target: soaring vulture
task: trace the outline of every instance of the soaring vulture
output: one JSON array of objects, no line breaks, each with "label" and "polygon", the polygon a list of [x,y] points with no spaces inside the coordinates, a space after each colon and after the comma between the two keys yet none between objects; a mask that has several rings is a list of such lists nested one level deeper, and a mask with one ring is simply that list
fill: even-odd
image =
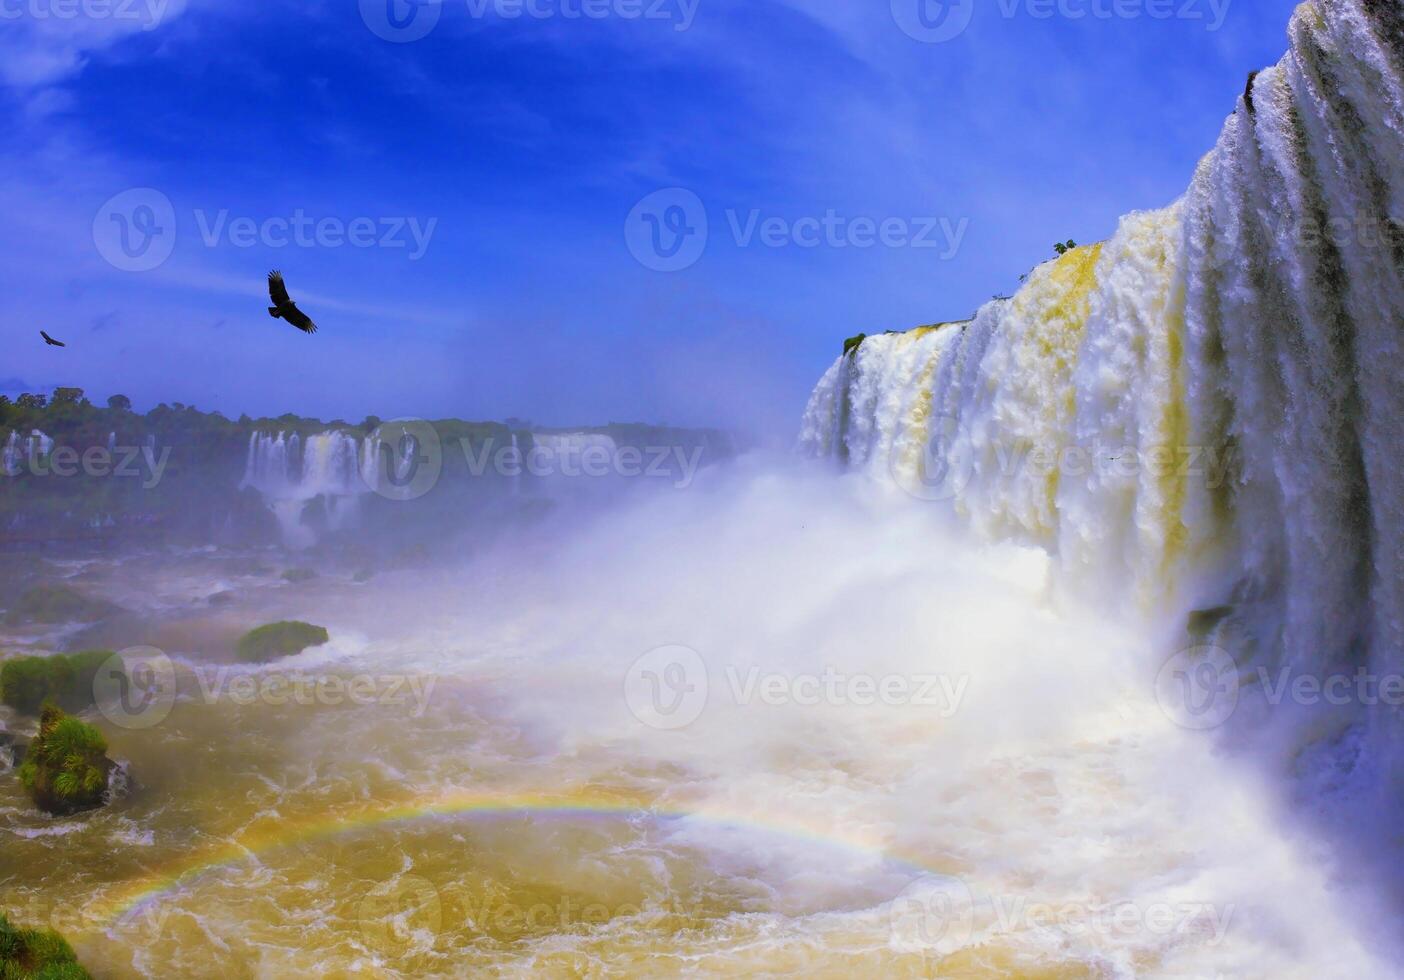
[{"label": "soaring vulture", "polygon": [[41,330],[40,332],[42,337],[47,345],[60,348],[67,347],[65,343],[56,340],[48,335],[45,331]]},{"label": "soaring vulture", "polygon": [[270,297],[274,305],[267,309],[271,317],[284,320],[305,333],[312,334],[317,331],[317,326],[306,314],[301,311],[291,299],[281,273],[275,270],[269,273],[268,284]]}]

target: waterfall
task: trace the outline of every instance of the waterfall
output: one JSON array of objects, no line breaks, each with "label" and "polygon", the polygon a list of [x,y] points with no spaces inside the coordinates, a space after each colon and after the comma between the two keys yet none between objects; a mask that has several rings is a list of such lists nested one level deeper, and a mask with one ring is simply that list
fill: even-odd
[{"label": "waterfall", "polygon": [[[515,430],[511,435],[511,447],[513,459],[519,460],[522,458],[521,453],[519,436]],[[513,477],[512,488],[513,494],[521,494],[522,488],[523,471],[519,468]]]},{"label": "waterfall", "polygon": [[54,448],[54,440],[38,429],[34,429],[29,436],[22,439],[17,431],[11,430],[3,448],[0,448],[0,472],[7,476],[16,476],[22,472],[24,463],[48,456]]},{"label": "waterfall", "polygon": [[[1256,79],[1251,106],[1242,98],[1182,199],[1165,209],[1128,215],[1108,242],[1072,250],[1035,270],[1015,297],[986,304],[971,321],[869,338],[830,367],[810,398],[800,436],[801,448],[948,506],[980,536],[1034,542],[1051,552],[1065,582],[1161,611],[1221,606],[1231,611],[1215,642],[1233,643],[1240,669],[1264,665],[1314,674],[1363,667],[1379,676],[1404,670],[1404,391],[1398,380],[1404,336],[1404,6],[1373,0],[1311,0],[1291,20],[1289,53]],[[1356,707],[1345,735],[1366,732],[1391,771],[1404,766],[1393,709]]]},{"label": "waterfall", "polygon": [[303,523],[304,508],[310,502],[320,498],[324,504],[329,528],[334,530],[350,526],[357,516],[359,498],[374,488],[376,437],[365,440],[364,456],[361,441],[341,431],[330,431],[309,436],[305,441],[297,434],[254,432],[250,438],[244,477],[240,486],[257,490],[278,519],[285,543],[295,547],[306,547],[315,542],[315,533]]},{"label": "waterfall", "polygon": [[578,458],[587,451],[601,451],[613,456],[617,448],[615,440],[609,435],[598,433],[572,432],[568,433],[532,433],[533,449],[553,460],[572,458]]}]

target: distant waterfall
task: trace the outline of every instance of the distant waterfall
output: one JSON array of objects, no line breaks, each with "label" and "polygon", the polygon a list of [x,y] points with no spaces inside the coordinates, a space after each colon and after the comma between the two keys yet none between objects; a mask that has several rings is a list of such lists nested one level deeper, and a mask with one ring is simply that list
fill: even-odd
[{"label": "distant waterfall", "polygon": [[10,477],[21,473],[27,461],[46,457],[53,451],[54,440],[36,428],[30,435],[22,438],[17,431],[11,430],[4,445],[0,450],[0,472]]},{"label": "distant waterfall", "polygon": [[253,488],[260,493],[277,518],[286,544],[304,548],[314,543],[315,535],[302,521],[305,505],[321,497],[331,528],[346,527],[357,515],[359,497],[374,489],[374,458],[370,455],[373,440],[365,440],[367,457],[363,459],[362,441],[343,432],[331,431],[310,436],[305,441],[297,434],[256,432],[251,435],[242,488]]},{"label": "distant waterfall", "polygon": [[[1404,164],[1404,5],[1373,0],[1315,0],[1298,8],[1291,25],[1291,50],[1279,64],[1257,76],[1251,105],[1243,99],[1183,199],[1164,210],[1129,215],[1109,242],[1075,250],[1035,270],[1015,297],[986,304],[971,321],[868,339],[829,369],[809,401],[799,442],[804,450],[897,483],[921,498],[944,500],[982,536],[1033,541],[1052,552],[1066,580],[1158,608],[1224,604],[1240,621],[1236,652],[1250,662],[1318,673],[1362,665],[1380,674],[1404,672]],[[1385,709],[1367,712],[1374,737],[1399,740],[1399,728]]]}]

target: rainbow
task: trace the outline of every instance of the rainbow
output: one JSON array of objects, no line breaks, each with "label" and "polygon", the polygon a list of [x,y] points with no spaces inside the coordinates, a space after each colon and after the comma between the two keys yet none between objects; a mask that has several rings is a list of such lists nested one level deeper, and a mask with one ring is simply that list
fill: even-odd
[{"label": "rainbow", "polygon": [[951,874],[951,868],[936,868],[920,860],[898,854],[873,837],[852,831],[839,832],[806,819],[786,815],[758,818],[753,815],[708,808],[665,807],[643,799],[597,794],[588,795],[492,794],[477,793],[436,797],[359,813],[280,823],[268,832],[248,835],[171,869],[120,888],[105,919],[116,927],[128,923],[170,896],[197,885],[203,878],[284,848],[364,833],[390,825],[441,819],[485,819],[516,816],[564,820],[591,820],[645,817],[656,822],[690,820],[812,842],[866,856],[876,864],[884,864],[914,876]]}]

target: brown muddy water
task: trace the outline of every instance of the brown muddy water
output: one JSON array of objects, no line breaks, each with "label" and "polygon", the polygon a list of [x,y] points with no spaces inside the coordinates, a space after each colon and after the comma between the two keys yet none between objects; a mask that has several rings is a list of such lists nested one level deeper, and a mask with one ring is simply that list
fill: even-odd
[{"label": "brown muddy water", "polygon": [[[1174,723],[1155,700],[1147,626],[1109,620],[1051,596],[1044,556],[1016,548],[977,548],[949,535],[924,513],[869,499],[870,490],[761,479],[718,498],[668,500],[448,567],[390,573],[360,584],[334,569],[302,584],[282,580],[289,556],[176,553],[46,567],[133,613],[101,629],[5,636],[7,652],[92,644],[157,646],[173,665],[179,695],[158,723],[127,728],[89,711],[131,773],[131,787],[100,812],[56,820],[33,810],[11,773],[0,773],[0,907],[25,924],[59,927],[96,977],[696,976],[1139,977],[1373,975],[1378,966],[1322,856],[1287,830],[1255,780],[1218,756],[1211,741]],[[327,625],[331,644],[262,668],[232,666],[231,645],[243,629],[286,617]],[[5,725],[24,732],[33,722],[6,712]]]}]

